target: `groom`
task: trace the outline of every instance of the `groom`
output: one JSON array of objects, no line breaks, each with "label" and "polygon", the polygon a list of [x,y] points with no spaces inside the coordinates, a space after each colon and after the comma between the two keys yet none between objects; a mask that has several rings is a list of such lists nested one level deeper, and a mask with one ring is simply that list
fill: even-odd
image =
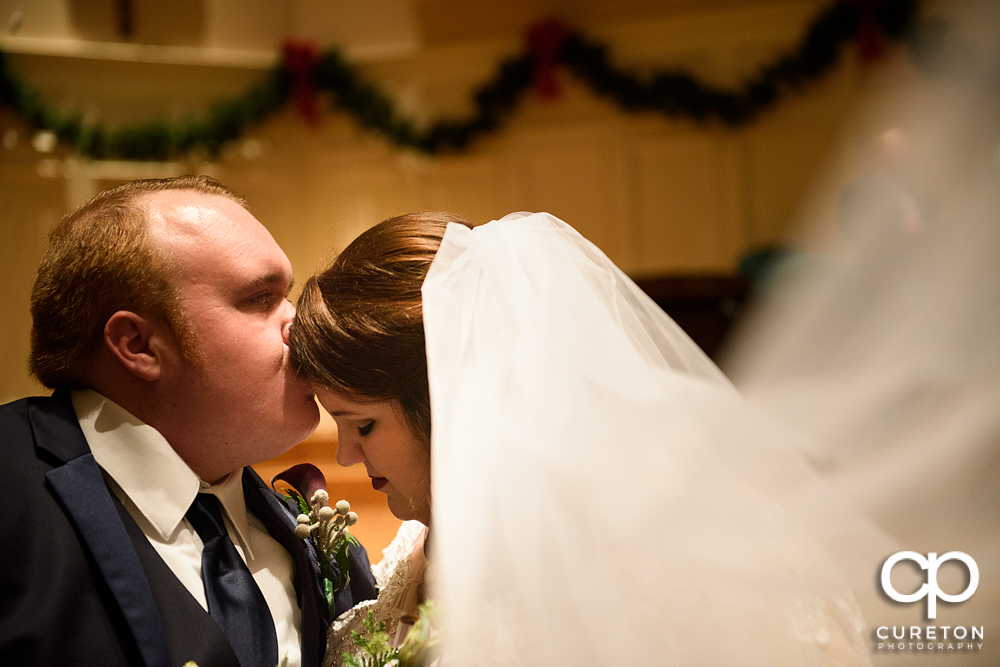
[{"label": "groom", "polygon": [[[271,667],[287,657],[289,667],[320,664],[329,620],[311,545],[293,536],[294,517],[248,466],[285,452],[312,432],[319,418],[310,388],[289,366],[287,337],[294,310],[286,298],[292,285],[291,264],[270,235],[231,190],[207,176],[175,179],[136,181],[107,190],[62,220],[53,231],[32,292],[31,371],[54,395],[21,400],[0,407],[0,484],[6,492],[0,520],[0,665],[80,664],[178,667],[191,659],[201,666]],[[338,595],[337,613],[376,594],[363,548],[351,551],[350,586]]]}]

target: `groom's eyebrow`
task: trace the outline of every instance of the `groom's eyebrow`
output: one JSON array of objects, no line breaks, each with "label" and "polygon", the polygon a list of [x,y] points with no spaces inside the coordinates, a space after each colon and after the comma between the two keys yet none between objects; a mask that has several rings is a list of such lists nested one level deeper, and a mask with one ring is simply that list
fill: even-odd
[{"label": "groom's eyebrow", "polygon": [[[250,281],[245,287],[246,291],[281,283],[286,279],[286,275],[279,272],[274,272],[256,278]],[[295,281],[294,276],[288,279],[288,284],[286,294],[290,293],[291,289],[294,287]]]}]

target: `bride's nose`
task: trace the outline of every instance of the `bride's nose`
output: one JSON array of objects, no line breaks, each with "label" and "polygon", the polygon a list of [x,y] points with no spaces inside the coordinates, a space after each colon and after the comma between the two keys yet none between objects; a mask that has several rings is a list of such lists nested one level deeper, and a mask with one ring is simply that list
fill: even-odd
[{"label": "bride's nose", "polygon": [[363,450],[356,438],[342,437],[343,432],[338,426],[338,443],[336,457],[338,464],[344,467],[348,467],[366,461]]}]

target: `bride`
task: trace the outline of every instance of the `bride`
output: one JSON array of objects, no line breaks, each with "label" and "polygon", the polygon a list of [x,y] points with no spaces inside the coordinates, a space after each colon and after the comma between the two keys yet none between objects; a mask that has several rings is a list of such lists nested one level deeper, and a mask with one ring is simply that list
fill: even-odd
[{"label": "bride", "polygon": [[[912,148],[907,170],[853,180],[880,195],[860,202],[876,225],[862,231],[840,187],[831,188],[828,223],[812,235],[829,243],[781,268],[806,278],[773,282],[761,317],[749,327],[729,369],[751,401],[750,408],[709,360],[602,253],[562,222],[546,214],[518,214],[474,228],[456,216],[430,213],[391,219],[362,235],[304,289],[292,334],[293,352],[340,427],[340,462],[364,464],[396,515],[409,520],[381,568],[382,596],[369,611],[395,632],[425,593],[438,603],[448,665],[842,665],[881,664],[998,664],[996,643],[962,652],[879,649],[879,627],[924,625],[922,605],[896,605],[876,594],[879,567],[893,552],[960,550],[976,557],[982,576],[975,598],[941,610],[940,625],[1000,628],[1000,533],[995,527],[1000,416],[1000,199],[998,81],[1000,12],[995,2],[935,3],[933,39],[920,54],[931,76],[903,60],[885,71],[886,94],[876,97],[871,114],[872,137],[893,126]],[[362,608],[333,628],[328,663],[357,650],[349,637],[368,613]],[[832,559],[849,578],[870,624],[864,631],[852,596]],[[839,498],[853,499],[880,527],[862,522]]]},{"label": "bride", "polygon": [[514,214],[478,227],[450,214],[425,213],[394,217],[365,232],[304,287],[290,338],[295,361],[339,426],[338,462],[363,465],[397,517],[407,520],[381,573],[381,599],[344,617],[332,628],[327,663],[338,664],[342,653],[357,652],[349,632],[362,630],[369,613],[400,638],[425,594],[438,604],[447,665],[870,665],[859,612],[847,586],[813,528],[837,520],[837,508],[820,502],[811,470],[786,446],[789,436],[748,409],[724,376],[690,339],[603,254],[568,225],[548,214]]}]

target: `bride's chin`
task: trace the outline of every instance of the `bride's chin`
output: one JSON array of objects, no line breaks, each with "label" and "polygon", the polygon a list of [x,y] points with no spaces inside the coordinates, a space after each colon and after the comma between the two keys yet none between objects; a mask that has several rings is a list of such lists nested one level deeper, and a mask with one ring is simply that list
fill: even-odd
[{"label": "bride's chin", "polygon": [[390,512],[398,519],[405,521],[414,520],[421,522],[426,526],[430,526],[430,511],[429,502],[422,507],[419,507],[407,499],[401,499],[389,497],[388,502]]}]

